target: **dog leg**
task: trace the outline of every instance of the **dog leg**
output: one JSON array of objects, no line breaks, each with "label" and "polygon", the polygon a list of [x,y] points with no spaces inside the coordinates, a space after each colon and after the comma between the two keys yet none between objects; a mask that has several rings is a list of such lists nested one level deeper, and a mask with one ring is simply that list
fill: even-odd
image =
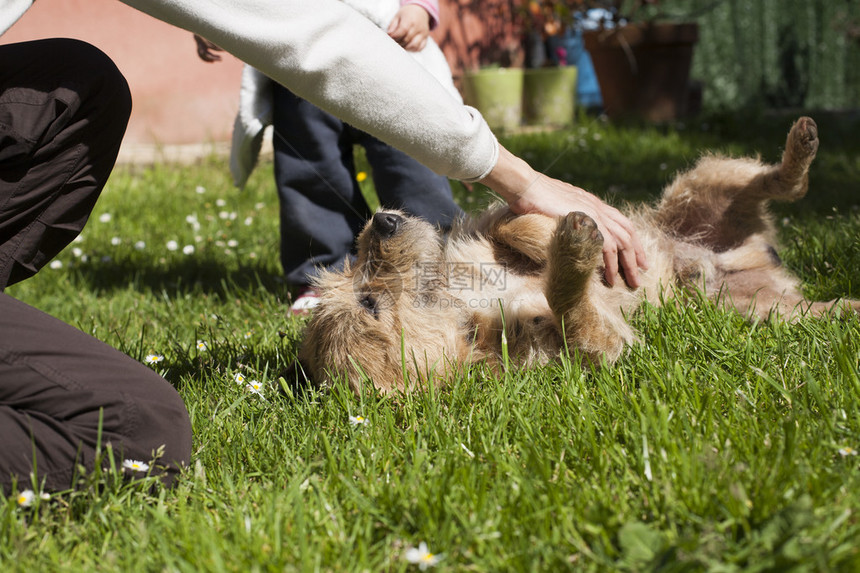
[{"label": "dog leg", "polygon": [[753,234],[762,234],[772,242],[775,234],[771,218],[766,209],[767,202],[771,200],[794,201],[804,196],[808,187],[808,170],[817,152],[819,142],[817,126],[811,118],[801,117],[793,126],[788,135],[782,161],[779,165],[765,165],[759,161],[747,158],[735,159],[712,156],[701,159],[693,169],[678,176],[665,190],[656,214],[657,223],[678,237],[697,242],[721,252],[737,247]]},{"label": "dog leg", "polygon": [[547,263],[547,247],[556,228],[556,222],[553,218],[538,214],[526,214],[517,216],[512,213],[508,213],[501,217],[490,227],[488,235],[494,243],[503,245],[535,262],[542,266]]},{"label": "dog leg", "polygon": [[[603,237],[592,219],[584,213],[573,212],[560,219],[549,247],[549,264],[546,285],[546,297],[552,312],[563,331],[569,349],[578,348],[591,362],[598,362],[604,354],[610,362],[619,356],[624,344],[624,338],[615,327],[619,318],[623,321],[620,309],[600,309],[593,299],[595,288],[604,288],[594,283],[593,278],[602,258]],[[620,316],[609,316],[612,312]]]}]

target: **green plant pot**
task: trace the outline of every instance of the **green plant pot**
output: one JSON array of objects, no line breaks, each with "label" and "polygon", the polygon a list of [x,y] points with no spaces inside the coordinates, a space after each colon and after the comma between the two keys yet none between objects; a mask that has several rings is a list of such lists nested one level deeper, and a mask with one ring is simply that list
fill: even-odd
[{"label": "green plant pot", "polygon": [[574,118],[577,78],[577,68],[573,66],[563,66],[537,69],[528,69],[524,71],[523,94],[523,107],[525,122],[530,125],[564,126],[572,124]]},{"label": "green plant pot", "polygon": [[512,130],[521,126],[522,116],[523,70],[516,68],[492,68],[463,73],[463,81],[464,101],[479,110],[491,128],[499,130]]}]

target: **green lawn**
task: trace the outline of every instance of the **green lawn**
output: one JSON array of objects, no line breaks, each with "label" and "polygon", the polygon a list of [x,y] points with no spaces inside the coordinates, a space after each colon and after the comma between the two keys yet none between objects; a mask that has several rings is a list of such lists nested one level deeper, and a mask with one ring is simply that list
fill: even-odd
[{"label": "green lawn", "polygon": [[[280,278],[277,207],[270,164],[261,165],[243,193],[232,189],[225,161],[213,158],[191,167],[117,168],[81,238],[59,256],[60,266],[6,291],[92,334],[141,361],[152,352],[165,358],[153,366],[178,388],[190,411],[195,433],[192,464],[175,490],[125,483],[111,475],[93,476],[88,486],[21,509],[12,497],[0,509],[0,567],[4,571],[417,571],[405,555],[422,541],[440,557],[435,570],[493,571],[860,570],[860,378],[860,323],[857,319],[752,325],[695,297],[686,308],[646,308],[634,320],[643,340],[615,365],[597,371],[583,370],[574,360],[498,378],[478,369],[440,391],[383,400],[369,391],[359,398],[346,391],[279,393],[278,373],[294,358],[303,323],[284,315],[290,292]],[[591,189],[616,204],[652,199],[675,170],[689,166],[705,148],[778,160],[790,118],[707,118],[671,128],[615,127],[581,116],[577,126],[561,132],[506,137],[504,143],[538,168]],[[800,275],[810,298],[860,297],[860,148],[856,122],[818,117],[822,142],[806,201],[777,209],[786,264]],[[487,202],[487,192],[455,185],[458,201],[470,210]],[[263,383],[262,396],[250,392],[235,381],[237,374]]]}]

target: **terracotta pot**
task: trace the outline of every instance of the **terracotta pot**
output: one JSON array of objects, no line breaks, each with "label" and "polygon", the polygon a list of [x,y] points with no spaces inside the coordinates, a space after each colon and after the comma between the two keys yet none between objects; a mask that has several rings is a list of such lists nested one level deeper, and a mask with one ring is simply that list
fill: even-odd
[{"label": "terracotta pot", "polygon": [[689,94],[689,77],[694,45],[698,39],[698,23],[647,23],[626,25],[616,28],[584,32],[585,46],[591,55],[601,92],[605,111],[611,119],[633,117],[655,122],[673,121],[686,115]]}]

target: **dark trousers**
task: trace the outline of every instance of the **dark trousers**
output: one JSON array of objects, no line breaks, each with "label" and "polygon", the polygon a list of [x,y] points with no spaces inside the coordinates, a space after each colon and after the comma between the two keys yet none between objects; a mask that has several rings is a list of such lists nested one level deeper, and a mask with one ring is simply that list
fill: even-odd
[{"label": "dark trousers", "polygon": [[[20,489],[31,487],[31,474],[50,491],[70,488],[78,464],[93,470],[97,443],[111,444],[117,458],[150,462],[154,451],[163,446],[165,455],[156,463],[168,466],[164,477],[169,482],[190,457],[191,431],[187,412],[176,390],[150,369],[85,333],[0,292],[0,491],[8,493],[14,480]],[[80,233],[114,165],[131,109],[131,99],[125,79],[106,55],[84,42],[59,39],[0,45],[0,289],[33,275]]]},{"label": "dark trousers", "polygon": [[337,270],[354,248],[355,238],[371,214],[357,182],[352,147],[357,144],[365,148],[381,207],[403,210],[446,229],[462,211],[453,200],[448,179],[436,174],[406,154],[351,126],[297,96],[277,84],[274,91],[273,140],[276,183],[280,201],[282,265],[288,282],[298,285],[305,284],[317,273],[317,267]]}]

